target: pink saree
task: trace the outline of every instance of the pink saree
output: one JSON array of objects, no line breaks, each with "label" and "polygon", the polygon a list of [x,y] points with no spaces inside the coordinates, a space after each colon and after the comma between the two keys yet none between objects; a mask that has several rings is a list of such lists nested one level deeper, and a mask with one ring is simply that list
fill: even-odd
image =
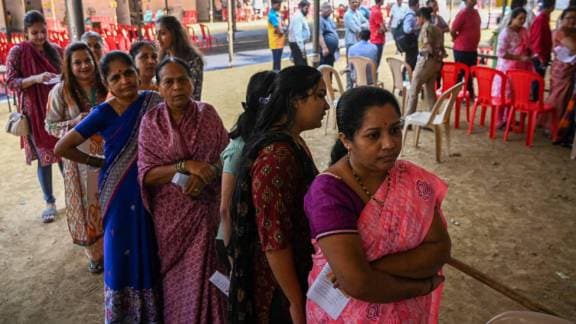
[{"label": "pink saree", "polygon": [[215,238],[220,219],[219,214],[220,181],[216,180],[206,186],[199,197],[193,198],[184,194],[179,186],[169,183],[157,186],[146,186],[143,182],[146,173],[155,167],[174,164],[181,160],[193,160],[213,163],[218,161],[221,152],[228,144],[228,134],[214,108],[206,103],[190,101],[190,105],[178,123],[172,120],[167,106],[163,102],[145,115],[140,126],[138,163],[139,177],[144,205],[151,212],[158,244],[163,290],[163,311],[165,323],[224,323],[225,295],[207,280],[216,271],[217,265]]},{"label": "pink saree", "polygon": [[[382,185],[371,200],[366,204],[357,221],[358,232],[361,238],[368,262],[373,261],[386,255],[406,251],[417,247],[425,238],[431,225],[436,207],[440,207],[447,190],[446,184],[436,176],[409,162],[398,160],[390,172],[390,182]],[[437,323],[443,284],[430,294],[397,302],[384,304],[370,303],[352,298],[338,319],[334,320],[311,300],[307,300],[307,323]],[[314,281],[327,261],[316,242],[314,242],[316,253],[313,257],[313,267],[309,276],[309,286]]]}]

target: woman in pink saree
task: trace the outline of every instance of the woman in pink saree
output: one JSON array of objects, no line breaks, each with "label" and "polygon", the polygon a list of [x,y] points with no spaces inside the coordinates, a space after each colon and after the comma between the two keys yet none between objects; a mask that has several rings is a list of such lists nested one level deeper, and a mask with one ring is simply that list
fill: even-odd
[{"label": "woman in pink saree", "polygon": [[[217,268],[217,258],[215,238],[219,222],[220,174],[221,165],[219,155],[228,143],[228,134],[214,108],[208,104],[192,100],[192,80],[187,63],[177,58],[166,58],[158,67],[157,76],[160,92],[165,101],[145,115],[140,128],[138,165],[144,205],[151,212],[158,243],[163,291],[164,323],[224,323],[225,295],[208,281]],[[176,174],[190,178],[179,186],[171,181]]]},{"label": "woman in pink saree", "polygon": [[339,101],[337,111],[337,121],[340,134],[332,153],[332,165],[315,179],[305,198],[305,206],[316,251],[309,279],[310,286],[328,262],[339,288],[352,298],[336,320],[311,300],[307,301],[307,323],[437,323],[442,288],[441,267],[449,259],[451,244],[441,210],[441,204],[448,188],[438,177],[407,161],[397,160],[401,147],[401,126],[399,105],[393,95],[385,90],[373,87],[359,87],[345,92]]},{"label": "woman in pink saree", "polygon": [[[533,64],[531,60],[529,38],[529,31],[523,26],[526,21],[527,13],[525,9],[521,7],[512,10],[510,21],[507,27],[502,30],[498,36],[497,61],[496,69],[505,73],[510,70],[517,69],[531,71],[533,70]],[[500,96],[502,90],[500,77],[496,77],[493,83],[492,90],[492,95],[496,97]],[[498,128],[504,127],[506,121],[507,109],[499,110],[499,117]],[[506,98],[511,99],[511,88],[509,82],[506,87]]]}]

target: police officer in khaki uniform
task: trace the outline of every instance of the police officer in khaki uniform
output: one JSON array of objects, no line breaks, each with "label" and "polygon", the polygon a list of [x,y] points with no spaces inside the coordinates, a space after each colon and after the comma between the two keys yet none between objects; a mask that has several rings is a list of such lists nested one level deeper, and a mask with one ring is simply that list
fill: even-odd
[{"label": "police officer in khaki uniform", "polygon": [[435,87],[435,83],[441,69],[442,61],[445,56],[442,31],[436,26],[431,23],[432,8],[424,7],[416,11],[417,22],[421,27],[418,42],[419,53],[412,80],[409,92],[408,103],[408,108],[406,115],[412,114],[416,111],[418,100],[418,95],[424,85],[424,91],[425,107],[431,109],[436,100]]}]

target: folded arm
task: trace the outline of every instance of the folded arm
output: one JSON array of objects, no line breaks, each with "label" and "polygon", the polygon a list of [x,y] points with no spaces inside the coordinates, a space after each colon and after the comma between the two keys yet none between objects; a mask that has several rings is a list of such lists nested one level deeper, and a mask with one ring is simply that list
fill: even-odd
[{"label": "folded arm", "polygon": [[431,226],[423,242],[416,248],[403,252],[387,255],[371,263],[375,269],[397,276],[408,278],[417,279],[427,278],[436,274],[441,267],[450,259],[451,241],[446,228],[442,221],[439,209],[437,206]]},{"label": "folded arm", "polygon": [[347,234],[337,234],[320,238],[318,242],[323,253],[327,258],[340,289],[354,298],[372,303],[387,303],[426,295],[443,281],[443,278],[436,276],[424,279],[416,279],[402,278],[377,269],[369,264],[363,250],[359,235],[349,233]]}]

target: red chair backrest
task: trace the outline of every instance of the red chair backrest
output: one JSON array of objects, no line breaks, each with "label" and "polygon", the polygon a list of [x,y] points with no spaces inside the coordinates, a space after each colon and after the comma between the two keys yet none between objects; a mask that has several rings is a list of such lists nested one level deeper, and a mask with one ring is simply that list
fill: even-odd
[{"label": "red chair backrest", "polygon": [[[442,93],[446,91],[455,85],[458,81],[460,75],[463,74],[464,76],[463,78],[464,84],[467,84],[469,79],[470,73],[469,67],[463,63],[455,62],[444,62],[441,72],[442,84]],[[462,91],[466,91],[466,87],[462,87]]]},{"label": "red chair backrest", "polygon": [[[542,109],[543,107],[543,102],[544,80],[540,75],[534,72],[522,70],[509,70],[507,74],[512,92],[512,104],[515,108],[527,110]],[[538,99],[536,102],[531,99],[532,85],[534,82],[538,82]]]},{"label": "red chair backrest", "polygon": [[487,103],[491,102],[492,96],[492,88],[493,82],[496,76],[500,77],[501,83],[500,99],[503,104],[505,97],[507,82],[507,76],[501,71],[483,66],[474,66],[470,68],[471,76],[476,79],[478,87],[478,92],[477,97],[479,101],[482,101]]}]

